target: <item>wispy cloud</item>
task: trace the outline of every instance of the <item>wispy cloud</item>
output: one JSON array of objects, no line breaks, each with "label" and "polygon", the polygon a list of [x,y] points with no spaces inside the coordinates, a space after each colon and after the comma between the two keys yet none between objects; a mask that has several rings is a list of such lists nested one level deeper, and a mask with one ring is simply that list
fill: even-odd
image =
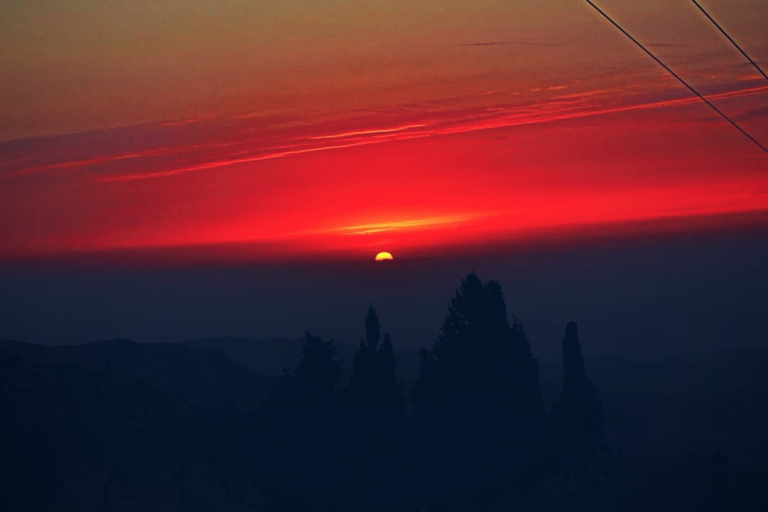
[{"label": "wispy cloud", "polygon": [[420,229],[454,225],[472,221],[489,214],[474,213],[476,214],[471,214],[413,219],[376,223],[346,226],[320,231],[323,233],[336,233],[344,235],[367,235],[385,232]]},{"label": "wispy cloud", "polygon": [[471,47],[481,47],[504,46],[530,46],[553,47],[565,46],[561,43],[548,43],[528,41],[490,41],[488,42],[478,42],[464,43],[460,46]]},{"label": "wispy cloud", "polygon": [[121,182],[172,176],[189,172],[215,169],[242,164],[293,156],[316,152],[343,149],[381,142],[377,140],[373,140],[367,141],[363,140],[338,145],[311,147],[309,148],[261,154],[256,156],[216,161],[172,170],[144,173],[123,175],[97,178],[98,182]]},{"label": "wispy cloud", "polygon": [[316,140],[330,139],[345,138],[355,136],[373,135],[380,134],[391,133],[415,129],[416,128],[422,128],[428,126],[425,124],[411,124],[413,125],[408,125],[384,129],[374,129],[341,133],[337,134],[320,136],[311,137],[311,139]]},{"label": "wispy cloud", "polygon": [[751,109],[737,116],[738,121],[757,120],[768,119],[768,106],[764,106],[757,108]]},{"label": "wispy cloud", "polygon": [[[699,102],[698,98],[686,96],[684,92],[647,84],[645,91],[630,84],[626,86],[582,91],[522,102],[481,107],[468,107],[460,102],[445,101],[382,113],[395,121],[391,126],[365,127],[360,120],[348,122],[352,129],[332,131],[326,127],[306,125],[299,130],[259,131],[259,139],[253,140],[253,132],[246,129],[237,141],[161,148],[40,165],[5,173],[5,177],[27,177],[39,172],[84,173],[92,180],[103,183],[116,183],[172,177],[192,172],[206,171],[302,155],[424,138],[562,121],[625,112],[680,106]],[[723,91],[708,96],[712,101],[768,93],[768,86]],[[765,111],[761,109],[743,115],[756,116],[765,115]],[[117,162],[142,159],[140,163],[117,165]],[[218,149],[231,145],[236,150],[225,152]],[[549,90],[558,90],[565,86],[551,86]],[[190,151],[196,148],[206,151]]]},{"label": "wispy cloud", "polygon": [[36,173],[55,170],[62,171],[93,166],[124,160],[134,159],[160,155],[168,152],[168,148],[162,148],[136,153],[131,153],[115,155],[63,162],[58,162],[44,165],[29,167],[13,172],[11,176],[23,176]]},{"label": "wispy cloud", "polygon": [[648,43],[644,46],[651,47],[686,47],[689,45],[684,44],[672,43]]}]

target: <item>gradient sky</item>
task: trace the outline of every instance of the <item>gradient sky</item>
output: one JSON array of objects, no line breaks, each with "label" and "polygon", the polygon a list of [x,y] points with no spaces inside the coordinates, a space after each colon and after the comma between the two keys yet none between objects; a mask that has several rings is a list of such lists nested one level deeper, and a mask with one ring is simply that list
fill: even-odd
[{"label": "gradient sky", "polygon": [[[402,257],[420,251],[439,253],[445,247],[519,237],[543,229],[768,210],[768,157],[691,95],[580,0],[443,0],[390,0],[178,1],[10,0],[0,7],[0,256],[24,258],[39,253],[253,242],[256,257],[371,257],[380,249]],[[606,0],[599,4],[765,145],[768,141],[768,86],[689,2]],[[768,65],[768,4],[760,0],[709,0],[703,4],[758,62]]]}]

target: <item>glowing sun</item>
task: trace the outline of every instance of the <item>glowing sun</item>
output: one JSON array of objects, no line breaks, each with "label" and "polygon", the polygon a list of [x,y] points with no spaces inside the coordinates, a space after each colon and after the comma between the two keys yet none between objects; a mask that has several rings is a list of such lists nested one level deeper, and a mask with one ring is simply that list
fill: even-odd
[{"label": "glowing sun", "polygon": [[380,261],[393,260],[393,256],[388,252],[381,252],[376,255],[375,260],[376,261]]}]

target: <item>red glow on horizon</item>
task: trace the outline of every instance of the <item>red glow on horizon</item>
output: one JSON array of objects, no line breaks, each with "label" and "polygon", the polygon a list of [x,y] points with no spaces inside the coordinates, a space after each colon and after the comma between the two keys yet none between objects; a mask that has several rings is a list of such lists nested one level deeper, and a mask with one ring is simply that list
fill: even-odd
[{"label": "red glow on horizon", "polygon": [[[311,254],[354,254],[365,259],[385,249],[404,255],[450,247],[482,245],[494,240],[520,240],[549,230],[576,231],[588,226],[621,225],[633,230],[631,223],[768,211],[768,176],[765,159],[728,126],[714,120],[700,104],[676,91],[670,94],[661,81],[638,93],[631,84],[622,89],[596,89],[550,97],[500,105],[432,104],[361,119],[293,120],[255,128],[247,121],[229,121],[228,130],[202,122],[157,125],[131,131],[131,137],[114,136],[114,149],[101,150],[102,135],[72,137],[69,144],[29,150],[17,164],[4,162],[7,172],[0,183],[0,214],[15,221],[4,228],[0,242],[0,255],[154,248],[210,247],[231,244],[257,244],[262,258],[288,258]],[[710,95],[712,99],[749,112],[768,89],[748,83]]]}]

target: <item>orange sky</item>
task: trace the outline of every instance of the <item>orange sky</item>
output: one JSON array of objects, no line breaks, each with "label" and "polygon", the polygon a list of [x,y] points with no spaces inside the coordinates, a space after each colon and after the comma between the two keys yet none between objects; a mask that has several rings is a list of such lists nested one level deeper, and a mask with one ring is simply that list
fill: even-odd
[{"label": "orange sky", "polygon": [[[416,249],[518,237],[537,229],[763,210],[768,208],[768,158],[669,77],[582,2],[559,0],[504,2],[485,0],[344,2],[289,0],[266,6],[240,0],[118,3],[77,0],[56,6],[39,1],[5,2],[0,9],[0,75],[8,77],[0,92],[0,255],[28,255],[63,251],[252,242],[268,244],[272,256],[347,251],[367,258],[382,249],[405,255]],[[768,144],[768,86],[687,2],[605,0],[600,4],[761,141]],[[768,6],[756,0],[713,0],[705,4],[759,62],[768,61],[768,45],[760,32],[768,23]]]}]

